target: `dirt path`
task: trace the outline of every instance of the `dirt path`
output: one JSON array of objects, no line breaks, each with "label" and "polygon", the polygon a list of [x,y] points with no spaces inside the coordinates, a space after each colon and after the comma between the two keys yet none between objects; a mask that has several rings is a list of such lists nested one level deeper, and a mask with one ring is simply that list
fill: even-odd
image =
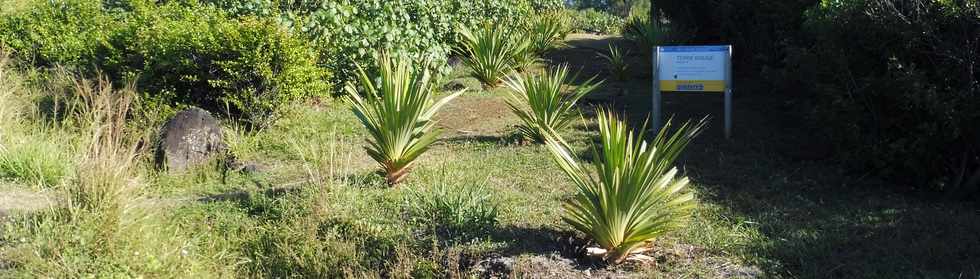
[{"label": "dirt path", "polygon": [[36,211],[52,207],[58,200],[54,194],[49,191],[33,191],[20,188],[10,185],[0,185],[0,218],[16,213]]}]

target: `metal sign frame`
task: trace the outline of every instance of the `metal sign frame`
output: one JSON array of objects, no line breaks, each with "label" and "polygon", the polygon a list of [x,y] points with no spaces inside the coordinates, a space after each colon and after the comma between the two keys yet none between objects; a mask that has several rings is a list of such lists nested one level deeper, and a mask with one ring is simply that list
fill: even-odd
[{"label": "metal sign frame", "polygon": [[[662,117],[663,113],[662,102],[661,78],[659,73],[661,66],[661,54],[664,47],[687,47],[696,48],[700,47],[711,48],[723,47],[727,48],[727,54],[723,65],[725,71],[724,76],[725,80],[724,99],[724,132],[726,138],[731,138],[732,134],[732,112],[733,82],[732,59],[733,47],[730,45],[710,45],[708,46],[656,46],[653,50],[652,60],[653,76],[653,112],[652,119],[654,132],[659,132],[662,126]],[[695,91],[698,92],[710,92],[708,91]],[[679,91],[683,93],[689,91]]]}]

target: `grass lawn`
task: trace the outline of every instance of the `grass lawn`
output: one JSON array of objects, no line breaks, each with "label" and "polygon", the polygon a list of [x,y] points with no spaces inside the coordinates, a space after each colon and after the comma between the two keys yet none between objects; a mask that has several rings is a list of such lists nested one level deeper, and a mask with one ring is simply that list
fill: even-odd
[{"label": "grass lawn", "polygon": [[[502,89],[484,90],[460,68],[446,82],[458,82],[472,89],[447,106],[438,117],[443,139],[424,155],[403,185],[388,187],[363,149],[365,133],[345,103],[336,100],[299,108],[272,128],[251,135],[228,126],[227,136],[231,149],[241,161],[257,164],[258,172],[234,172],[225,178],[209,167],[178,176],[159,174],[144,167],[139,171],[143,185],[124,213],[140,221],[121,226],[126,239],[117,243],[111,257],[92,258],[78,247],[91,246],[84,230],[98,225],[65,220],[59,210],[36,210],[31,213],[6,212],[0,238],[0,277],[73,277],[86,272],[102,277],[142,273],[150,277],[342,277],[417,277],[652,278],[980,278],[980,213],[975,205],[918,198],[861,173],[850,173],[833,158],[820,135],[812,134],[774,98],[752,92],[752,81],[740,82],[735,112],[735,138],[727,140],[721,136],[721,95],[665,95],[665,108],[677,122],[716,114],[708,130],[690,145],[680,161],[680,169],[691,178],[699,204],[688,227],[658,240],[649,254],[656,261],[610,268],[576,258],[585,243],[561,218],[561,205],[575,190],[543,146],[519,144],[514,140],[518,120],[505,106]],[[596,136],[592,108],[606,105],[627,114],[634,123],[641,124],[649,112],[649,73],[634,55],[634,79],[608,82],[581,106],[586,117],[562,133],[582,157]],[[444,232],[416,208],[436,187],[475,194],[480,203],[497,207],[496,224],[465,233]],[[605,74],[594,49],[604,49],[607,39],[573,35],[569,47],[548,55],[552,64],[567,63],[584,77]],[[58,188],[0,183],[0,194],[29,191],[58,192]],[[132,270],[126,263],[142,263],[143,269]]]}]

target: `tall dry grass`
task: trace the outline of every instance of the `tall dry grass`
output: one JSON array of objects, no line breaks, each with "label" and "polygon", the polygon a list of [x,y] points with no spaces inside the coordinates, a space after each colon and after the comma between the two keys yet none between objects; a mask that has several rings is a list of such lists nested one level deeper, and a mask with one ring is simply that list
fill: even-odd
[{"label": "tall dry grass", "polygon": [[75,118],[82,120],[84,130],[88,132],[84,141],[86,147],[76,170],[76,176],[67,188],[69,202],[71,207],[85,210],[102,212],[110,216],[117,216],[124,205],[124,199],[137,182],[134,176],[134,165],[137,160],[137,141],[132,134],[126,131],[126,122],[135,94],[132,86],[128,85],[118,90],[114,90],[111,83],[103,77],[94,80],[84,79],[75,79],[74,84],[75,93],[84,106],[76,112]]}]

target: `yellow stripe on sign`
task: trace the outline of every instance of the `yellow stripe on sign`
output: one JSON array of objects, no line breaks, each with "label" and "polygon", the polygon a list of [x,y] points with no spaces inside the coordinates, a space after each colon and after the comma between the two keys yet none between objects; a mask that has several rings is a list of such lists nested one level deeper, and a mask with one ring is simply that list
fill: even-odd
[{"label": "yellow stripe on sign", "polygon": [[674,91],[697,92],[724,92],[726,89],[725,81],[719,80],[662,80],[660,84],[661,91]]}]

